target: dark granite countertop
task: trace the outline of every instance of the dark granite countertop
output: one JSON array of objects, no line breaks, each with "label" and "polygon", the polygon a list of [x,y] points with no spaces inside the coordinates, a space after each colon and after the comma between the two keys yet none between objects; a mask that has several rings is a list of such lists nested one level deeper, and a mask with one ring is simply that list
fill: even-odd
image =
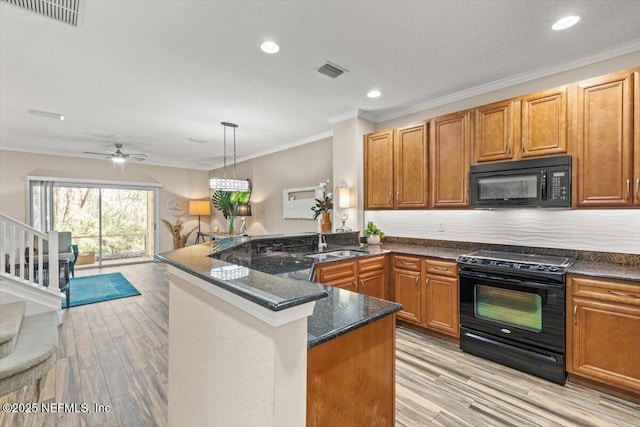
[{"label": "dark granite countertop", "polygon": [[[268,274],[219,260],[210,256],[258,239],[246,237],[234,237],[203,243],[156,255],[156,258],[188,273],[274,311],[285,309],[305,302],[316,301],[314,311],[308,320],[308,348],[321,344],[400,310],[402,305],[341,289],[323,285],[309,281],[312,268],[277,274]],[[360,248],[367,251],[362,254],[369,255],[389,252],[378,247]],[[267,236],[263,240],[270,240],[279,236]],[[234,274],[243,276],[231,280]],[[339,248],[330,246],[325,251]]]},{"label": "dark granite countertop", "polygon": [[279,277],[238,266],[210,257],[213,241],[186,247],[156,255],[156,258],[190,274],[202,279],[273,311],[278,311],[327,297],[327,293],[322,285],[306,281],[302,281],[291,278]]},{"label": "dark granite countertop", "polygon": [[570,274],[577,274],[598,277],[632,281],[637,282],[640,287],[640,266],[630,265],[625,265],[585,261],[577,261],[569,267],[568,272]]}]

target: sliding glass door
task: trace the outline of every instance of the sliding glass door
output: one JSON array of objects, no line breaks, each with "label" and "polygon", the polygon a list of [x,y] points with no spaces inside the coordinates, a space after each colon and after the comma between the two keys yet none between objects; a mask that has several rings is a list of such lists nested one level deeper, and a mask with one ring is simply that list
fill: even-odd
[{"label": "sliding glass door", "polygon": [[75,186],[56,184],[53,189],[53,228],[60,231],[72,231],[73,243],[78,245],[80,255],[78,265],[131,262],[153,258],[154,247],[152,223],[153,211],[153,191],[132,189]]},{"label": "sliding glass door", "polygon": [[155,243],[155,209],[157,188],[120,187],[116,185],[102,185],[91,183],[32,181],[31,186],[31,216],[32,224],[41,230],[54,229],[58,231],[70,231],[72,235],[72,243],[78,246],[79,256],[76,262],[76,266],[99,266],[143,261],[153,259]]}]

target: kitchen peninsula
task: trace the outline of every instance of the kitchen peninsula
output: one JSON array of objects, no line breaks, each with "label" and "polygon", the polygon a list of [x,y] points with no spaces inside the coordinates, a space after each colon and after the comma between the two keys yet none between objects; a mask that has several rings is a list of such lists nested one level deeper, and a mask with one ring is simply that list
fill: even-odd
[{"label": "kitchen peninsula", "polygon": [[[395,314],[401,305],[341,289],[325,286],[309,281],[315,264],[335,257],[306,257],[317,252],[318,235],[314,232],[295,235],[241,237],[207,242],[161,254],[156,257],[169,265],[170,288],[169,371],[169,424],[208,425],[334,425],[352,420],[372,420],[367,425],[394,425]],[[349,246],[339,239],[333,242],[328,234],[329,249]],[[369,251],[352,249],[351,256],[367,256]],[[296,248],[293,252],[282,251],[283,248]],[[341,233],[343,239],[350,236]]]}]

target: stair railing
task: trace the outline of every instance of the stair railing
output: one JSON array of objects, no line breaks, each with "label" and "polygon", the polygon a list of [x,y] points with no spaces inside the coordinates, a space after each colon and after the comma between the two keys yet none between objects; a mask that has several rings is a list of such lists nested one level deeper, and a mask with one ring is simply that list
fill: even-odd
[{"label": "stair railing", "polygon": [[[4,260],[4,264],[0,271],[0,276],[9,277],[26,285],[46,288],[51,291],[60,292],[59,269],[59,253],[58,232],[54,230],[44,233],[26,224],[0,213],[0,250]],[[48,254],[44,255],[41,248],[48,247]]]}]

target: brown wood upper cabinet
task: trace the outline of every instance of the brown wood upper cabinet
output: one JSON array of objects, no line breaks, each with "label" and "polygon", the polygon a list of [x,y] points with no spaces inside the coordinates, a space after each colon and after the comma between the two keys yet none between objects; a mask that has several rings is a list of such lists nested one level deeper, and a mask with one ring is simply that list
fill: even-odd
[{"label": "brown wood upper cabinet", "polygon": [[472,110],[453,113],[432,119],[430,125],[430,141],[431,206],[435,208],[460,208],[469,206],[469,175],[471,142]]},{"label": "brown wood upper cabinet", "polygon": [[427,123],[413,125],[366,135],[364,145],[365,209],[405,209],[424,208],[428,207],[428,198]]},{"label": "brown wood upper cabinet", "polygon": [[638,68],[583,81],[577,84],[576,104],[577,108],[577,124],[574,129],[578,153],[578,161],[574,168],[577,172],[577,207],[625,207],[640,206],[640,92],[638,76]]},{"label": "brown wood upper cabinet", "polygon": [[483,162],[511,160],[568,153],[567,133],[568,113],[568,86],[561,87],[538,92],[517,98],[498,102],[475,108],[475,121],[474,164]]}]

